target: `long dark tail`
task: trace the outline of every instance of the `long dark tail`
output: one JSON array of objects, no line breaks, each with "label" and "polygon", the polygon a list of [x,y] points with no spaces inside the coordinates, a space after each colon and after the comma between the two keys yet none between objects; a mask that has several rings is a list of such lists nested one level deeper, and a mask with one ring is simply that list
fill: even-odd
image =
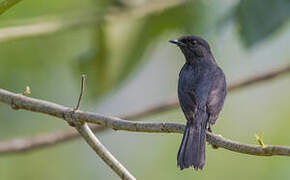
[{"label": "long dark tail", "polygon": [[181,170],[185,168],[190,168],[188,167],[193,166],[196,170],[201,169],[202,169],[205,164],[205,156],[206,136],[206,121],[204,120],[205,121],[201,121],[198,125],[187,122],[186,126],[181,144],[179,150],[177,158],[177,163]]}]

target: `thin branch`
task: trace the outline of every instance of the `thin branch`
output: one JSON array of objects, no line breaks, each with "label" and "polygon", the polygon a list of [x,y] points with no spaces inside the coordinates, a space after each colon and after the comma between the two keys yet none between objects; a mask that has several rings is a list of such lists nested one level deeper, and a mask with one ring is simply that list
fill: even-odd
[{"label": "thin branch", "polygon": [[41,148],[53,145],[79,137],[79,135],[75,130],[71,129],[65,129],[67,130],[62,130],[56,131],[52,133],[45,133],[39,134],[35,136],[22,138],[21,137],[8,140],[0,142],[0,152],[4,154],[6,153],[23,152],[28,150],[29,151],[33,149]]},{"label": "thin branch", "polygon": [[258,74],[250,78],[237,81],[233,82],[228,88],[229,90],[233,90],[238,89],[240,88],[249,86],[254,84],[263,82],[277,77],[281,75],[283,75],[290,72],[290,64],[288,65],[282,66],[280,67],[264,73]]},{"label": "thin branch", "polygon": [[118,161],[106,148],[98,139],[93,133],[90,129],[86,123],[82,124],[84,125],[76,126],[76,128],[78,131],[86,141],[92,148],[106,163],[108,165],[113,169],[116,174],[118,174],[121,179],[132,180],[136,180],[136,178],[119,162]]},{"label": "thin branch", "polygon": [[[283,66],[276,68],[274,68],[271,70],[245,78],[241,80],[237,80],[233,82],[228,85],[228,91],[230,92],[247,87],[251,86],[252,85],[256,85],[259,83],[266,82],[266,81],[274,79],[286,74],[286,73],[290,73],[290,64],[288,65]],[[151,107],[145,109],[123,117],[125,119],[133,119],[145,117],[145,116],[150,115],[156,114],[162,112],[171,110],[176,108],[179,107],[179,103],[177,99],[178,98],[170,98],[165,101],[159,104],[151,106]]]},{"label": "thin branch", "polygon": [[[18,137],[11,139],[0,141],[0,155],[10,154],[22,152],[28,152],[39,149],[52,146],[55,145],[68,141],[75,139],[80,137],[79,133],[73,129],[63,129],[61,130],[60,130],[48,133],[41,133],[33,136],[25,137]],[[95,131],[100,132],[106,130],[106,129],[100,126],[90,126],[94,132]]]},{"label": "thin branch", "polygon": [[0,5],[0,16],[2,14],[11,7],[21,1],[22,0],[5,0],[1,2]]},{"label": "thin branch", "polygon": [[[59,17],[41,18],[34,19],[28,20],[23,20],[27,23],[20,23],[20,25],[13,26],[0,28],[0,42],[23,38],[42,36],[64,31],[70,29],[76,29],[76,28],[92,26],[92,27],[105,19],[106,20],[113,20],[121,18],[140,18],[150,14],[157,13],[169,8],[187,3],[183,0],[172,0],[170,1],[159,1],[156,3],[150,3],[140,6],[132,8],[110,8],[105,12],[101,11],[91,10],[91,12],[86,11],[75,15],[65,15]],[[97,7],[93,9],[98,9]]]},{"label": "thin branch", "polygon": [[[115,130],[122,130],[138,132],[144,132],[167,133],[183,133],[185,127],[183,124],[171,123],[164,123],[142,122],[134,122],[100,114],[90,112],[78,111],[74,113],[74,118],[80,122],[84,121],[85,122],[94,123],[102,126],[111,128]],[[54,116],[68,121],[69,118],[71,118],[71,108],[60,105],[50,102],[33,98],[27,97],[20,94],[13,93],[3,89],[0,89],[0,101],[4,103],[8,104],[14,107],[14,109],[23,109],[35,112],[38,112]],[[290,156],[290,147],[286,146],[276,146],[268,145],[264,148],[256,145],[243,144],[239,142],[233,141],[208,132],[207,133],[207,141],[211,144],[215,146],[227,149],[231,151],[248,154],[255,155],[266,156],[277,155]]]},{"label": "thin branch", "polygon": [[78,102],[75,108],[71,111],[70,116],[65,116],[67,117],[65,120],[78,131],[80,135],[84,138],[91,148],[96,152],[98,156],[102,158],[103,160],[120,178],[128,180],[136,180],[136,178],[112,155],[100,141],[93,133],[88,125],[84,121],[76,119],[75,114],[78,112],[82,98],[84,92],[85,84],[85,75],[82,75],[81,86],[80,94],[78,100]]},{"label": "thin branch", "polygon": [[6,27],[4,27],[0,28],[0,42],[8,41],[17,39],[33,37],[37,37],[45,35],[51,35],[51,34],[64,31],[68,29],[77,29],[81,27],[85,27],[92,26],[96,25],[99,22],[100,18],[97,13],[91,13],[93,14],[79,15],[77,16],[79,17],[72,16],[64,17],[66,18],[60,17],[55,17],[37,18],[35,21],[34,19],[28,20],[24,20],[23,19],[24,23],[19,23],[23,25],[17,25]]},{"label": "thin branch", "polygon": [[[74,139],[79,137],[79,134],[70,129],[68,130],[62,130],[54,132],[36,135],[32,137],[16,138],[8,140],[0,141],[0,155],[2,154],[19,152],[28,151],[50,146],[66,141]],[[246,79],[234,82],[229,85],[229,91],[245,87],[274,78],[286,73],[286,72],[290,72],[290,65],[284,67],[278,68],[271,71],[268,71]],[[176,98],[171,98],[161,103],[139,111],[131,113],[121,117],[124,119],[134,119],[141,118],[158,113],[170,110],[178,107],[178,103]],[[91,126],[92,130],[95,132],[103,131],[106,128],[99,126]],[[3,99],[3,96],[0,100]]]},{"label": "thin branch", "polygon": [[77,105],[76,106],[74,109],[75,111],[79,109],[83,94],[85,86],[85,81],[86,75],[83,74],[82,76],[81,85],[81,89],[80,94]]}]

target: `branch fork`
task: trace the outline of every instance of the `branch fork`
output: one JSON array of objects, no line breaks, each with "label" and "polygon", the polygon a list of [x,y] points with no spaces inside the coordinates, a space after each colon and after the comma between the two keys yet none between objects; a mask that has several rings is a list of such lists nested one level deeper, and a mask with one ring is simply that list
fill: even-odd
[{"label": "branch fork", "polygon": [[[134,122],[118,118],[90,112],[86,112],[79,110],[81,99],[84,89],[84,77],[82,77],[82,83],[81,94],[75,108],[70,108],[54,103],[25,96],[21,94],[14,93],[0,88],[0,101],[9,105],[14,109],[23,109],[34,112],[46,114],[66,120],[69,124],[73,124],[78,131],[85,139],[88,143],[98,154],[102,154],[99,149],[105,150],[104,148],[86,123],[92,123],[102,126],[94,126],[92,130],[97,131],[103,130],[106,128],[111,128],[117,130],[122,130],[139,132],[172,133],[183,133],[184,129],[184,124],[171,123],[161,122],[163,123],[145,122]],[[78,134],[70,129],[68,130],[55,132],[47,134],[42,134],[32,137],[17,138],[10,140],[0,141],[0,154],[26,151],[35,149],[40,147],[44,147],[72,139],[78,136]],[[219,135],[207,132],[207,141],[212,145],[232,151],[247,154],[261,156],[270,156],[275,155],[286,156],[290,156],[290,146],[281,146],[267,145],[263,148],[259,145],[253,145],[245,144],[227,139]],[[263,81],[268,80],[283,74],[290,72],[290,64],[261,74],[259,74],[241,81],[237,81],[229,85],[228,89],[232,91],[233,90],[251,85]],[[177,107],[178,103],[176,99],[170,99],[162,103],[122,117],[125,119],[131,119],[138,118],[169,110]],[[134,178],[120,163],[107,151],[106,156],[99,155],[121,178],[134,179]]]},{"label": "branch fork", "polygon": [[80,107],[80,105],[84,91],[85,85],[85,80],[86,76],[82,75],[81,89],[77,105],[76,106],[73,110],[68,113],[65,113],[65,119],[69,124],[70,126],[74,127],[90,146],[97,154],[98,156],[104,160],[104,161],[120,178],[128,180],[136,180],[136,178],[119,162],[118,161],[106,148],[94,134],[89,127],[86,122],[76,116],[78,111]]}]

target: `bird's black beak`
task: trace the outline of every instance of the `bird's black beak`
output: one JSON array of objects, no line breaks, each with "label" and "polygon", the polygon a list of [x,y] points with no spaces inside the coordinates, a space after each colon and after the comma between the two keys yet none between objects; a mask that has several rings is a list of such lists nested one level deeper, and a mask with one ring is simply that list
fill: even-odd
[{"label": "bird's black beak", "polygon": [[169,40],[169,42],[175,44],[179,46],[187,46],[185,44],[177,40]]}]

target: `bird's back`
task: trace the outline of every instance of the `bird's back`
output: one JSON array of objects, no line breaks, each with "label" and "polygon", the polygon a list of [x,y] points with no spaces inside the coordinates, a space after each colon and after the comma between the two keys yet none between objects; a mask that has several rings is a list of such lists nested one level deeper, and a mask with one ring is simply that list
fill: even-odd
[{"label": "bird's back", "polygon": [[211,89],[211,87],[215,80],[215,74],[213,71],[217,65],[213,63],[209,60],[202,60],[189,64],[191,63],[185,63],[181,70],[179,75],[178,90],[178,94],[181,105],[183,103],[182,99],[185,94],[194,94],[195,101],[199,104],[205,105],[209,92]]}]

